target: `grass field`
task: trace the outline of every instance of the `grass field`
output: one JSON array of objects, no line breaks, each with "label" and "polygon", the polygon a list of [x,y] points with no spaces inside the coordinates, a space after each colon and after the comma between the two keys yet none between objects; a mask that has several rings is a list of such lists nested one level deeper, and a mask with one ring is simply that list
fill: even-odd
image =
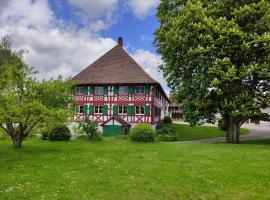
[{"label": "grass field", "polygon": [[[188,125],[182,124],[162,124],[160,127],[168,126],[173,128],[176,132],[177,136],[177,140],[182,141],[186,141],[203,139],[219,137],[223,137],[226,135],[225,131],[220,130],[218,127],[208,126],[198,126],[192,127]],[[246,134],[249,132],[248,129],[245,129],[241,128],[241,134]]]},{"label": "grass field", "polygon": [[239,145],[219,144],[183,144],[159,142],[148,144],[135,143],[127,140],[117,139],[106,139],[99,143],[95,143],[79,141],[61,142],[53,142],[32,139],[25,141],[21,150],[12,150],[10,141],[0,141],[0,199],[104,199],[204,199],[270,199],[270,141],[262,142],[257,141]]}]

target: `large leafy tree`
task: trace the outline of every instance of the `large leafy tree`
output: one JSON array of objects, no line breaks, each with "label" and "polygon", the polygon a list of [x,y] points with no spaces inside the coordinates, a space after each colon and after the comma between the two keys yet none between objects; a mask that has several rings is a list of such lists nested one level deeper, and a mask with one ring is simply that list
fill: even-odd
[{"label": "large leafy tree", "polygon": [[213,123],[216,119],[215,115],[220,113],[228,126],[227,142],[235,143],[239,143],[239,133],[241,125],[250,117],[270,117],[266,114],[261,113],[261,108],[265,107],[270,98],[270,4],[269,0],[162,0],[158,8],[158,12],[157,16],[161,26],[155,31],[155,43],[157,50],[161,55],[164,63],[161,67],[170,87],[175,92],[181,96],[185,103],[184,111],[186,120],[195,125],[203,119],[207,119]]},{"label": "large leafy tree", "polygon": [[65,122],[72,113],[71,109],[67,109],[67,105],[73,105],[73,83],[67,80],[63,80],[60,76],[57,80],[42,81],[38,81],[33,78],[35,74],[34,70],[23,62],[21,52],[12,51],[8,38],[4,38],[0,44],[0,55],[1,57],[0,66],[3,70],[1,74],[0,91],[0,126],[11,138],[13,142],[13,146],[16,148],[20,148],[23,141],[35,127],[44,125],[44,124],[57,121],[58,122]]}]

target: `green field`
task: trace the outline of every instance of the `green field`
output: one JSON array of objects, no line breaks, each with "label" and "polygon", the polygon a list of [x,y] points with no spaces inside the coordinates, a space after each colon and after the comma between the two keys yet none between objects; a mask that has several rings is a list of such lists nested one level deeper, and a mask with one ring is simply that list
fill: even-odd
[{"label": "green field", "polygon": [[[192,127],[188,125],[184,124],[163,124],[159,126],[161,127],[168,126],[173,128],[176,132],[178,142],[179,141],[187,141],[204,139],[211,138],[219,137],[223,137],[226,135],[225,131],[220,130],[218,127],[208,126],[198,126]],[[249,132],[248,129],[243,129],[243,128],[239,131],[241,131],[241,134],[246,134]]]},{"label": "green field", "polygon": [[80,141],[60,142],[41,141],[36,139],[25,140],[24,147],[20,150],[12,150],[10,141],[0,141],[0,161],[1,165],[0,176],[0,199],[104,199],[221,199],[270,199],[270,145],[270,141],[236,145],[226,144],[187,144],[156,142],[148,144],[135,143],[128,140],[110,138],[98,143]]}]

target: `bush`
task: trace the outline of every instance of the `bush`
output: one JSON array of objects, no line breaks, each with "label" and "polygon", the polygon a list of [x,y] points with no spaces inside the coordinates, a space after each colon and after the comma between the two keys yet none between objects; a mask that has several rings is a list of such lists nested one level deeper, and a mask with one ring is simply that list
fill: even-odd
[{"label": "bush", "polygon": [[48,140],[49,134],[50,133],[46,130],[43,130],[39,133],[41,133],[41,136],[42,140]]},{"label": "bush", "polygon": [[154,141],[155,133],[153,129],[150,125],[146,124],[137,124],[131,129],[130,133],[130,137],[133,141],[144,142],[152,142]]},{"label": "bush", "polygon": [[101,134],[98,130],[98,125],[96,121],[93,121],[88,118],[85,118],[85,120],[81,122],[80,122],[79,126],[79,130],[81,127],[82,129],[87,136],[88,141],[89,140],[98,141],[102,140],[102,138]]},{"label": "bush", "polygon": [[228,127],[226,123],[225,124],[225,120],[221,119],[219,119],[218,122],[218,126],[221,130],[226,131],[228,130]]},{"label": "bush", "polygon": [[162,128],[157,130],[157,136],[158,140],[165,141],[175,141],[177,140],[176,133],[174,129],[170,127],[162,127]]},{"label": "bush", "polygon": [[157,138],[158,140],[163,141],[168,141],[166,142],[173,141],[177,141],[177,139],[176,135],[166,134],[160,134],[162,135],[158,135]]},{"label": "bush", "polygon": [[71,136],[71,134],[69,128],[65,125],[59,125],[55,127],[49,132],[48,137],[48,139],[52,141],[58,141],[69,140]]},{"label": "bush", "polygon": [[172,124],[172,120],[171,117],[167,116],[165,116],[164,119],[164,123],[167,124]]}]

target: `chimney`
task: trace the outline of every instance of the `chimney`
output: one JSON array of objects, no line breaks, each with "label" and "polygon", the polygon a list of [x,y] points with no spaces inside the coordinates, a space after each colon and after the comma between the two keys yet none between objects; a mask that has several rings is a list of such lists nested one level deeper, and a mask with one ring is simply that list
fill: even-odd
[{"label": "chimney", "polygon": [[119,37],[118,40],[118,44],[121,48],[123,45],[123,41],[122,37]]}]

